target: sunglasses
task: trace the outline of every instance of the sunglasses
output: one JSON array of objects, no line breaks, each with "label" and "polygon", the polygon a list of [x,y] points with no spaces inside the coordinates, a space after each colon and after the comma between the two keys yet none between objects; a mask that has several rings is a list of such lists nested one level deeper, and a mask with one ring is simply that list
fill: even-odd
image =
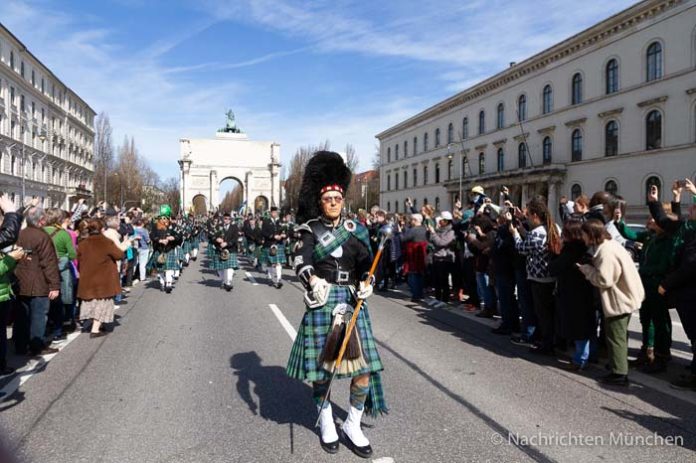
[{"label": "sunglasses", "polygon": [[332,202],[332,201],[336,203],[337,204],[341,204],[343,201],[343,197],[339,196],[329,196],[327,197],[322,197],[321,200],[323,203],[328,204]]}]

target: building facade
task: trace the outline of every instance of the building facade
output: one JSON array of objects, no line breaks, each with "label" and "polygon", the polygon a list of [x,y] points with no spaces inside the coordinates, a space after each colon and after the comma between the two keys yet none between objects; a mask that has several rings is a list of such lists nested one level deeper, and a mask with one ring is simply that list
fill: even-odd
[{"label": "building facade", "polygon": [[646,191],[652,183],[661,186],[661,199],[668,202],[673,179],[696,178],[696,0],[648,0],[639,3],[578,34],[502,72],[378,134],[381,158],[381,207],[392,212],[404,212],[404,199],[413,198],[418,206],[429,203],[442,210],[451,209],[456,199],[479,184],[494,198],[503,186],[508,186],[517,205],[539,193],[556,205],[562,195],[571,198],[604,190],[623,197],[629,203],[628,216],[638,219],[646,216]]},{"label": "building facade", "polygon": [[90,106],[60,80],[29,51],[24,44],[0,23],[0,192],[8,193],[18,206],[23,197],[40,197],[42,206],[69,208],[78,198],[91,196],[93,176],[94,112]]},{"label": "building facade", "polygon": [[242,186],[244,203],[250,210],[262,212],[268,210],[272,206],[279,206],[281,201],[279,172],[280,166],[280,144],[270,141],[252,141],[244,133],[218,131],[214,139],[180,139],[180,185],[182,210],[203,214],[208,211],[215,211],[220,203],[220,184],[227,179],[236,180]]}]

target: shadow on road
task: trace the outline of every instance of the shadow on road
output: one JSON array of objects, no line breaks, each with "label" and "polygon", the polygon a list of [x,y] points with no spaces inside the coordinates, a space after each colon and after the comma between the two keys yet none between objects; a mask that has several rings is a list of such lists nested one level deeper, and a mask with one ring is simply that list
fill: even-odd
[{"label": "shadow on road", "polygon": [[252,413],[266,420],[270,420],[279,424],[293,424],[302,426],[314,432],[314,423],[316,416],[316,408],[313,402],[311,387],[300,381],[287,376],[284,368],[277,366],[264,366],[261,359],[255,351],[234,354],[230,359],[230,365],[238,379],[236,386],[238,394],[245,402]]}]

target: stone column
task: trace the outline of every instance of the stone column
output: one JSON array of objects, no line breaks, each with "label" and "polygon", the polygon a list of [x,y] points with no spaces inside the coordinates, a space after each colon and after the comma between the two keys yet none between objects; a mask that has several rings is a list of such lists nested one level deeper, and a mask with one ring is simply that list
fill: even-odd
[{"label": "stone column", "polygon": [[558,182],[554,179],[550,179],[548,182],[548,207],[552,218],[556,223],[559,219],[558,214],[558,204],[559,200],[558,193]]},{"label": "stone column", "polygon": [[210,174],[210,179],[209,210],[212,211],[214,210],[214,202],[213,198],[216,197],[217,189],[217,171],[211,169]]}]

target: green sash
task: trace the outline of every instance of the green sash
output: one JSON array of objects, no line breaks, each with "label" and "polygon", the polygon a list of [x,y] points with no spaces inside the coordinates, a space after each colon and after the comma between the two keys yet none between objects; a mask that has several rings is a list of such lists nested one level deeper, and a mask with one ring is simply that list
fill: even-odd
[{"label": "green sash", "polygon": [[321,261],[329,256],[333,252],[341,246],[353,235],[366,246],[371,256],[371,250],[368,233],[366,228],[360,224],[356,223],[352,221],[346,220],[342,225],[335,229],[332,233],[328,232],[318,237],[313,251],[313,258],[315,262]]}]

